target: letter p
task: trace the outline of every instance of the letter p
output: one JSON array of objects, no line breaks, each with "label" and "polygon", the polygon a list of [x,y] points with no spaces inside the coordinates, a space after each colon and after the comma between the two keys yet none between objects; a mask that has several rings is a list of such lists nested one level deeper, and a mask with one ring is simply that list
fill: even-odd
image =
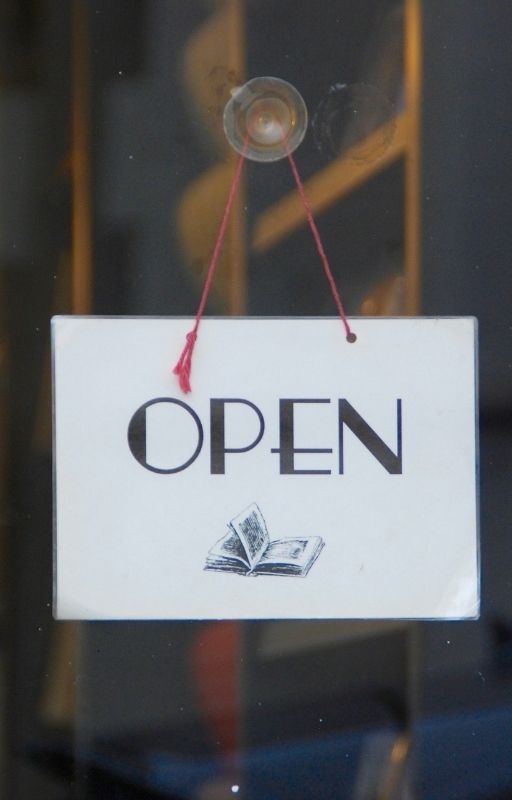
[{"label": "letter p", "polygon": [[[256,447],[263,437],[265,425],[263,415],[256,405],[247,400],[234,398],[216,398],[210,400],[211,444],[211,474],[225,474],[225,457],[226,453],[244,453]],[[235,448],[226,446],[225,425],[225,405],[235,403],[246,405],[254,411],[258,418],[259,424],[259,432],[255,439],[249,444],[245,446]]]}]

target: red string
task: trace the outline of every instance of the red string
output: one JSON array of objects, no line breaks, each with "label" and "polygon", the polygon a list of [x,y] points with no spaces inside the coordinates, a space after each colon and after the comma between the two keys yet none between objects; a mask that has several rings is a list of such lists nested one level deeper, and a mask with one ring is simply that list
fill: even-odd
[{"label": "red string", "polygon": [[174,374],[178,375],[180,387],[185,394],[191,392],[190,378],[193,354],[198,334],[198,331],[215,274],[227,230],[232,208],[241,179],[244,162],[249,142],[247,137],[234,174],[222,220],[208,269],[206,278],[196,316],[194,327],[186,336],[186,343],[179,359],[173,370]]},{"label": "red string", "polygon": [[309,225],[315,241],[319,255],[323,265],[325,274],[329,283],[340,317],[345,329],[347,340],[352,343],[356,341],[356,335],[351,331],[335,281],[313,214],[309,201],[306,194],[305,188],[298,171],[295,160],[289,148],[285,136],[283,142],[300,197],[304,207]]},{"label": "red string", "polygon": [[[234,201],[240,184],[243,168],[249,144],[249,133],[244,143],[243,150],[236,167],[219,231],[210,262],[198,309],[196,315],[194,327],[186,336],[186,343],[178,361],[172,372],[179,377],[180,387],[184,393],[190,393],[191,389],[190,378],[193,354],[201,322],[224,242]],[[335,281],[313,214],[307,195],[285,135],[283,135],[283,142],[290,165],[314,240],[334,299],[349,342],[356,342],[356,335],[351,331]]]}]

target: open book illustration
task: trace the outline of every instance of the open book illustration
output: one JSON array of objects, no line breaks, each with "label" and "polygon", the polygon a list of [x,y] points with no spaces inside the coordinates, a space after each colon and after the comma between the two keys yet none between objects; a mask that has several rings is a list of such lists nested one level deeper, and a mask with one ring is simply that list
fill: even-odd
[{"label": "open book illustration", "polygon": [[270,540],[265,520],[257,504],[253,503],[246,509],[229,522],[227,534],[214,545],[209,551],[204,569],[208,570],[232,572],[245,575],[258,575],[262,574],[295,577],[305,577],[318,557],[324,545],[322,538],[317,536],[302,538],[289,538]]}]

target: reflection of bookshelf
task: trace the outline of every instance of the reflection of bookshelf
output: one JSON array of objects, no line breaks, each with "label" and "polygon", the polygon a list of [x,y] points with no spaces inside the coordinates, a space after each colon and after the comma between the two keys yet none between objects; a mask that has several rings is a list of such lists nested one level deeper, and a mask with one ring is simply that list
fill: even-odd
[{"label": "reflection of bookshelf", "polygon": [[[401,76],[405,97],[405,109],[370,133],[364,141],[359,141],[354,149],[372,151],[386,129],[395,128],[389,147],[377,158],[365,162],[353,158],[350,149],[313,174],[305,184],[315,215],[320,216],[342,206],[343,202],[373,183],[378,175],[401,164],[387,184],[385,177],[380,189],[398,181],[402,187],[403,229],[390,231],[390,240],[403,242],[403,257],[394,272],[382,275],[377,268],[369,294],[348,310],[369,313],[368,308],[376,309],[376,314],[402,313],[415,315],[419,309],[420,273],[420,194],[419,181],[420,147],[421,0],[404,0],[403,44],[395,39],[398,28],[396,21],[402,11],[400,2],[383,4],[395,18],[394,25],[384,23],[384,37],[377,38],[369,57],[375,77],[396,90],[390,75],[399,63],[403,63]],[[269,59],[266,52],[255,50],[254,43],[259,33],[254,28],[254,6],[247,0],[225,0],[187,44],[184,60],[189,89],[197,111],[216,102],[228,86],[207,69],[215,55],[217,65],[226,62],[225,74],[270,74],[269,68],[288,70],[285,77],[300,84],[309,81],[306,68],[289,67],[278,52]],[[191,220],[203,219],[212,195],[224,194],[232,169],[232,163],[223,162],[189,183],[180,207],[179,226],[184,252],[191,268],[205,262],[214,234],[210,225],[195,226]],[[261,208],[263,193],[258,199],[251,241],[247,243],[248,251],[259,267],[259,259],[268,254],[272,259],[282,260],[283,251],[274,251],[305,225],[305,215],[294,190],[290,190],[276,200],[269,197],[266,208]],[[243,296],[247,282],[247,259],[243,254],[243,236],[234,249],[228,243],[217,283],[218,298],[231,313],[244,313]],[[225,152],[225,143],[219,135],[219,113],[203,116],[205,130],[209,131],[217,149]],[[229,301],[229,284],[235,278],[238,304]],[[371,198],[366,212],[365,233],[371,226]],[[221,25],[225,54],[219,54],[218,36]],[[253,313],[259,313],[258,300],[250,296]],[[324,6],[323,25],[329,17],[329,6]],[[363,37],[360,42],[363,49],[370,44]],[[332,64],[332,79],[340,65]],[[244,17],[251,35],[244,34]],[[356,25],[353,37],[362,36]],[[248,194],[251,199],[252,187],[248,184]],[[393,294],[392,286],[400,286]],[[198,58],[199,45],[202,55]],[[381,301],[385,292],[386,302]]]},{"label": "reflection of bookshelf", "polygon": [[[391,123],[395,129],[389,146],[379,159],[362,164],[352,158],[350,151],[336,159],[310,179],[306,185],[308,198],[316,214],[320,214],[334,203],[339,201],[356,189],[404,154],[407,142],[406,115],[402,114],[390,123],[386,123],[383,127],[387,128]],[[259,215],[255,225],[252,245],[256,251],[263,252],[270,248],[288,235],[294,230],[304,224],[304,209],[296,191],[292,191]],[[367,144],[369,151],[374,149],[373,143],[382,138],[382,131],[378,129],[368,137]],[[359,150],[361,145],[357,144],[354,149]]]},{"label": "reflection of bookshelf", "polygon": [[[92,172],[91,137],[91,68],[92,56],[90,36],[90,21],[87,5],[79,0],[75,0],[70,14],[72,83],[71,90],[71,137],[69,157],[72,201],[71,216],[71,253],[64,252],[58,266],[51,313],[70,311],[74,314],[89,314],[93,312],[93,257]],[[47,674],[39,704],[40,717],[47,726],[65,727],[73,725],[76,708],[76,660],[80,631],[78,623],[52,623],[49,636]],[[40,399],[33,440],[34,449],[42,451],[50,448],[51,436],[50,393],[50,360],[48,351],[41,382]]]},{"label": "reflection of bookshelf", "polygon": [[[141,7],[149,15],[168,4],[127,4],[125,19],[132,18],[128,31],[133,30],[134,43],[148,55],[148,60],[131,81],[125,71],[127,59],[119,56],[121,35],[125,29],[115,17],[115,4],[107,4],[100,15],[83,0],[75,0],[70,6],[50,4],[47,9],[51,12],[44,24],[32,28],[38,57],[27,60],[23,55],[22,74],[32,73],[38,64],[48,63],[53,69],[41,71],[37,86],[30,87],[30,102],[45,110],[37,131],[41,142],[64,139],[61,156],[69,138],[60,131],[66,124],[67,103],[61,107],[56,102],[62,91],[62,74],[69,74],[67,60],[61,58],[68,48],[55,48],[55,41],[66,29],[69,11],[74,8],[73,78],[72,171],[70,188],[73,195],[73,243],[70,262],[64,256],[59,269],[56,258],[51,261],[44,248],[36,262],[36,268],[27,272],[36,287],[46,287],[40,298],[24,291],[13,311],[19,311],[20,331],[40,324],[38,306],[50,308],[50,287],[55,287],[54,298],[58,305],[71,303],[75,313],[91,313],[93,289],[103,314],[115,292],[123,298],[122,287],[116,285],[119,274],[129,282],[143,275],[142,281],[136,283],[137,292],[119,301],[119,307],[126,303],[125,313],[149,312],[140,297],[138,290],[166,285],[164,274],[179,272],[179,259],[156,261],[150,267],[141,260],[137,262],[139,250],[135,247],[124,258],[124,248],[118,259],[106,259],[102,236],[108,232],[109,242],[117,236],[116,224],[121,224],[123,235],[138,237],[137,223],[143,212],[143,202],[130,182],[131,171],[137,163],[137,150],[134,161],[126,159],[126,169],[118,174],[112,167],[114,154],[107,147],[107,132],[115,132],[115,120],[120,107],[130,106],[141,118],[141,94],[148,100],[149,90],[159,77],[165,82],[166,93],[158,95],[163,101],[161,107],[156,106],[142,129],[128,125],[125,109],[121,115],[127,137],[113,138],[117,153],[133,152],[122,148],[132,144],[139,145],[137,138],[141,132],[149,134],[140,152],[147,156],[147,166],[157,163],[161,172],[172,176],[165,184],[165,204],[160,208],[156,185],[150,187],[154,193],[154,210],[169,214],[176,205],[176,193],[183,188],[179,180],[190,181],[182,200],[188,199],[191,205],[182,207],[183,218],[190,227],[182,234],[191,241],[190,274],[194,266],[194,248],[200,243],[208,257],[218,220],[210,222],[229,181],[233,164],[222,136],[208,136],[208,120],[214,116],[218,134],[218,112],[226,98],[217,94],[221,84],[231,81],[230,70],[237,71],[236,80],[243,79],[247,61],[247,78],[256,74],[255,59],[261,56],[272,60],[275,51],[265,47],[263,36],[256,42],[250,25],[243,31],[240,22],[243,13],[255,9],[259,13],[269,9],[278,26],[282,5],[262,0],[219,0],[215,4],[201,2],[185,4],[174,26],[134,25]],[[160,661],[150,659],[157,636],[167,636],[167,626],[131,625],[121,631],[118,626],[79,626],[71,624],[50,624],[50,610],[40,600],[42,593],[41,586],[49,581],[49,533],[50,508],[49,477],[51,469],[49,454],[51,438],[49,391],[49,360],[45,359],[46,374],[39,393],[41,400],[34,432],[30,469],[20,468],[20,463],[29,459],[17,457],[17,477],[27,481],[18,491],[20,507],[35,486],[43,489],[36,496],[38,515],[30,527],[21,517],[15,520],[10,542],[10,568],[15,571],[9,583],[23,579],[18,585],[29,590],[15,595],[18,602],[12,620],[6,620],[10,627],[16,625],[16,649],[12,648],[10,673],[14,689],[7,698],[11,708],[8,736],[23,746],[33,732],[41,730],[40,722],[47,727],[77,724],[80,735],[80,744],[87,743],[87,723],[96,722],[94,717],[111,720],[117,710],[125,719],[136,720],[140,708],[144,708],[144,719],[153,722],[159,711],[162,717],[171,711],[180,719],[181,696],[175,709],[171,709],[169,686],[176,687],[176,673],[186,672],[184,663],[190,626],[175,626],[172,630],[173,648],[169,648],[167,640],[161,642]],[[222,629],[227,634],[222,643],[222,649],[212,649],[205,660],[205,672],[212,673],[216,663],[220,682],[215,687],[215,701],[219,700],[219,688],[226,687],[228,711],[233,707],[233,729],[225,734],[224,743],[239,742],[240,732],[246,730],[249,738],[255,735],[254,727],[268,710],[278,713],[282,704],[286,706],[286,690],[294,691],[304,707],[298,721],[304,722],[306,733],[321,733],[325,721],[317,724],[319,713],[308,732],[307,726],[313,717],[306,705],[311,702],[311,711],[316,711],[316,704],[332,705],[332,697],[314,695],[317,688],[345,700],[345,678],[348,685],[352,677],[350,665],[359,673],[359,661],[375,666],[375,670],[390,676],[388,684],[399,693],[401,685],[407,685],[408,655],[400,632],[378,625],[353,627],[348,622],[326,627],[318,623],[306,624],[266,625],[261,640],[257,637],[259,626],[226,624]],[[408,159],[407,181],[413,173],[409,169],[417,138],[411,100],[413,96],[409,90],[407,111],[396,118],[396,129],[392,143],[385,155],[371,164],[351,162],[350,158],[338,159],[323,167],[315,167],[313,176],[306,170],[310,194],[322,227],[330,214],[335,213],[362,192],[369,196],[384,173],[391,176],[391,180],[400,185],[404,173],[393,169]],[[273,249],[283,243],[286,250],[287,239],[302,228],[305,235],[309,233],[298,217],[293,228],[279,230],[277,226],[281,212],[285,215],[290,175],[286,173],[277,193],[267,193],[265,186],[259,193],[258,204],[247,203],[254,235],[250,249],[251,267],[257,266],[263,253],[269,252],[274,263],[273,281],[283,272],[291,273],[290,263],[273,257]],[[237,221],[227,242],[224,274],[219,273],[217,286],[224,310],[234,313],[245,313],[244,294],[248,271],[247,244],[242,226],[247,217],[244,208],[246,194],[244,189],[236,209]],[[196,111],[206,110],[206,114],[194,116],[194,124],[185,124],[176,152],[190,160],[183,166],[180,162],[181,175],[173,175],[173,160],[160,163],[158,153],[150,152],[153,140],[169,137],[165,107],[170,105],[176,117],[185,119],[185,106],[189,109],[195,101]],[[31,348],[30,353],[39,355],[33,364],[24,358],[8,366],[25,398],[36,388],[28,374],[43,369],[40,348]],[[323,10],[318,14],[318,24],[306,31],[324,61],[332,61],[336,53],[323,50],[322,33],[329,23],[323,19],[325,8],[337,5],[344,16],[348,5],[330,0],[321,4]],[[177,76],[172,69],[160,69],[156,55],[158,42],[165,44],[165,51],[172,53],[178,67],[178,54],[190,44],[188,65],[191,71]],[[132,198],[130,219],[119,218],[107,201],[103,176],[106,172],[115,192]],[[49,226],[45,241],[58,238],[57,229],[63,234],[61,252],[68,253],[67,205],[66,215],[53,213],[47,216],[59,226]],[[408,52],[405,69],[408,84],[418,100],[418,82],[411,69],[414,59],[419,62],[418,38],[410,39],[414,51]],[[237,710],[241,691],[255,704],[246,720],[237,719]],[[52,204],[52,197],[36,190],[26,207],[41,209]],[[168,311],[173,314],[173,302],[186,304],[190,295],[179,296],[183,285],[176,279],[176,294],[165,294]],[[234,656],[232,663],[233,686],[226,685],[226,672],[223,668],[222,657],[229,663],[229,637],[233,643],[231,651]],[[310,3],[301,4],[300,14],[284,20],[286,31],[301,27],[301,17]],[[96,230],[97,279],[95,284],[92,272],[93,215],[99,224]],[[371,4],[364,0],[358,10],[362,28],[371,27],[372,19],[364,13]],[[252,170],[247,185],[253,191],[253,178],[273,172],[263,167]],[[414,194],[405,204],[408,217],[407,228],[414,220]],[[261,695],[267,689],[274,692],[275,703],[258,705]],[[284,75],[301,87],[303,73],[293,70]],[[262,238],[267,223],[273,225],[273,240],[264,245]],[[23,443],[28,424],[22,432],[14,427],[14,445]],[[87,97],[87,76],[92,72],[94,76],[93,97]],[[84,671],[85,680],[76,682],[79,677],[76,671],[83,663],[90,664],[92,669]],[[407,0],[408,15],[415,13],[418,20],[418,3]],[[343,704],[336,709],[338,717],[328,724],[344,723]],[[102,650],[94,648],[99,636],[104,636],[109,646]],[[243,665],[237,652],[240,633],[244,639]],[[75,662],[77,643],[88,660],[84,662]],[[103,703],[87,708],[87,699],[99,695]],[[85,16],[94,23],[92,37],[97,36],[97,41],[91,41]],[[16,4],[15,0],[9,0],[8,7],[37,6],[42,4]],[[218,64],[226,61],[228,52],[229,60],[227,71],[218,70]],[[315,72],[316,66],[309,60],[303,71]],[[185,685],[183,705],[187,705],[187,695],[194,687]],[[257,269],[252,269],[251,280],[261,281]],[[96,24],[100,33],[110,30],[115,36],[94,34]],[[151,681],[139,680],[147,668]],[[42,790],[32,792],[32,796],[50,796]],[[328,85],[323,78],[318,92],[326,90]],[[77,782],[83,784],[82,771],[77,770]],[[33,179],[46,175],[46,171],[34,172]],[[390,285],[382,294],[383,298],[395,289]],[[378,309],[391,307],[384,298]],[[184,725],[180,722],[177,738],[182,737]],[[383,0],[373,1],[374,8],[384,5]],[[40,102],[46,97],[54,98],[49,105]],[[407,231],[406,250],[413,240]],[[91,170],[98,188],[91,187]],[[45,561],[38,556],[43,550],[48,557]],[[182,94],[174,88],[181,81]],[[414,192],[414,185],[411,180],[408,191]],[[43,213],[38,229],[47,218]],[[167,246],[172,247],[173,230]],[[254,652],[259,643],[263,652]],[[337,75],[331,80],[343,79],[343,75]],[[43,182],[43,189],[54,186]],[[41,276],[44,270],[47,274],[43,283]],[[191,285],[199,286],[201,275],[198,280]],[[18,130],[24,131],[28,127],[21,125]],[[95,149],[91,155],[91,138]],[[41,147],[32,148],[37,155]],[[267,288],[272,293],[273,282]],[[105,19],[111,15],[112,24]],[[18,346],[12,353],[21,352]],[[55,57],[55,49],[62,55]],[[193,207],[201,199],[202,205]],[[166,31],[161,38],[156,34]],[[123,69],[123,78],[117,73]],[[53,274],[58,276],[54,285]],[[19,142],[21,149],[25,140]]]},{"label": "reflection of bookshelf", "polygon": [[[185,45],[183,52],[184,76],[188,110],[194,109],[195,130],[201,131],[197,145],[199,171],[193,172],[182,196],[177,223],[183,246],[183,253],[191,271],[208,258],[218,223],[213,217],[222,213],[220,198],[226,194],[234,161],[219,133],[219,114],[231,81],[230,72],[236,73],[237,78],[244,77],[246,59],[251,67],[250,76],[257,69],[261,46],[255,48],[252,30],[249,26],[245,35],[240,20],[247,8],[269,8],[272,4],[227,0],[211,7],[212,14],[205,14]],[[377,183],[385,173],[396,186],[405,177],[406,202],[405,261],[408,281],[406,310],[413,311],[418,298],[413,289],[419,274],[418,241],[418,186],[417,182],[419,93],[419,0],[406,0],[406,49],[405,68],[407,108],[390,123],[395,127],[393,139],[383,156],[369,163],[351,160],[349,152],[314,172],[307,181],[308,194],[323,227],[326,217],[360,193],[378,192]],[[74,102],[75,138],[73,190],[76,210],[84,200],[88,214],[75,214],[72,259],[74,309],[80,313],[87,313],[90,301],[91,282],[90,221],[91,200],[89,182],[90,162],[88,131],[89,100],[76,90]],[[289,183],[280,183],[279,195],[260,191],[255,212],[251,256],[257,263],[263,254],[270,253],[276,266],[272,251],[305,226],[302,208],[298,206],[295,195],[287,194]],[[231,313],[244,313],[248,247],[243,230],[245,191],[241,192],[235,213],[236,222],[227,241],[224,264],[218,276],[217,287],[225,309]],[[59,698],[52,690],[43,703],[46,719],[73,713],[68,683],[72,674],[65,657],[66,650],[73,651],[73,631],[80,630],[70,627],[67,634],[56,638],[53,674],[66,691]],[[78,48],[75,52],[75,75],[88,73],[87,53]],[[377,314],[393,305],[386,299],[377,304]],[[381,136],[377,128],[365,144],[372,149],[372,139]],[[390,285],[378,297],[392,294],[396,284]],[[314,639],[314,628],[308,628],[305,638]],[[259,176],[272,173],[265,166],[258,170]],[[209,162],[204,157],[205,151],[213,154]],[[405,165],[405,169],[396,170],[397,163]],[[219,61],[225,68],[218,70]]]},{"label": "reflection of bookshelf", "polygon": [[[400,159],[404,159],[404,264],[405,294],[402,313],[413,315],[419,313],[420,271],[420,120],[421,86],[421,0],[405,0],[404,57],[405,111],[372,132],[363,142],[358,142],[353,151],[363,148],[370,152],[376,149],[386,130],[393,126],[394,130],[389,146],[380,157],[365,163],[354,157],[349,149],[306,181],[306,189],[314,214],[319,215],[361,188],[388,167]],[[295,191],[291,191],[257,216],[251,245],[256,253],[264,253],[284,240],[305,223],[304,210]],[[377,293],[381,293],[383,287],[377,286]],[[385,310],[376,312],[387,314]]]}]

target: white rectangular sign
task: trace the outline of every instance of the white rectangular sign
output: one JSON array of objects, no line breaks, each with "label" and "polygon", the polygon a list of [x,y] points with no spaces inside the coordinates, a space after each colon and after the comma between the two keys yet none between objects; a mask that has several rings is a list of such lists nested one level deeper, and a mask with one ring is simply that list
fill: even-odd
[{"label": "white rectangular sign", "polygon": [[58,317],[53,320],[55,431],[55,614],[62,619],[362,618],[475,618],[479,610],[476,462],[475,319],[466,318],[426,319],[354,319],[356,343],[346,342],[339,319],[209,319],[202,321],[192,369],[192,392],[184,396],[172,371],[192,323],[190,319]]}]

